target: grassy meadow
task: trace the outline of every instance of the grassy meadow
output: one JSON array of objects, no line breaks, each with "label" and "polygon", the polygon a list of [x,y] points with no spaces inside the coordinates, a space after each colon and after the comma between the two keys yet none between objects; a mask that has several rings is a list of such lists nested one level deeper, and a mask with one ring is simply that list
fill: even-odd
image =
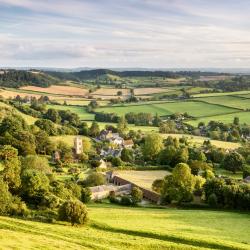
[{"label": "grassy meadow", "polygon": [[51,108],[59,110],[70,110],[72,112],[77,114],[81,120],[94,120],[94,114],[88,113],[85,107],[79,106],[73,106],[57,105],[53,105],[49,104],[51,105],[47,105],[47,108]]},{"label": "grassy meadow", "polygon": [[242,97],[240,96],[218,96],[220,97],[213,96],[215,97],[208,97],[200,98],[198,99],[207,103],[216,104],[217,104],[233,108],[245,110],[250,109],[250,100]]},{"label": "grassy meadow", "polygon": [[168,138],[166,137],[170,136],[178,139],[184,137],[188,139],[189,141],[195,145],[200,145],[204,143],[204,140],[210,140],[211,144],[219,148],[229,149],[233,149],[232,150],[237,148],[240,147],[240,143],[230,142],[216,140],[212,140],[208,138],[200,136],[189,135],[185,134],[161,134],[164,138]]},{"label": "grassy meadow", "polygon": [[82,227],[72,227],[64,223],[49,224],[5,217],[0,217],[0,249],[94,249],[98,250],[125,249],[153,250],[156,249],[176,249],[185,250],[212,249],[231,250],[250,249],[250,215],[246,213],[216,211],[149,208],[131,208],[115,206],[108,204],[94,204],[88,205],[89,217],[89,221],[87,225]]},{"label": "grassy meadow", "polygon": [[209,121],[217,121],[225,123],[232,123],[234,118],[234,117],[238,117],[240,119],[240,123],[245,123],[250,124],[250,112],[238,112],[236,113],[228,114],[218,115],[214,116],[204,117],[197,119],[188,121],[187,123],[193,126],[197,126],[199,123],[200,122],[205,122],[205,124],[208,124]]},{"label": "grassy meadow", "polygon": [[129,105],[110,107],[104,107],[96,109],[98,112],[111,113],[115,113],[119,115],[123,115],[130,112],[140,113],[141,112],[152,113],[153,115],[157,113],[158,115],[162,116],[166,116],[175,113],[179,112],[183,113],[186,112],[193,117],[197,117],[210,116],[229,113],[237,112],[237,110],[233,108],[228,107],[224,107],[217,105],[202,102],[190,101],[183,102],[164,102],[147,104],[135,105]]}]

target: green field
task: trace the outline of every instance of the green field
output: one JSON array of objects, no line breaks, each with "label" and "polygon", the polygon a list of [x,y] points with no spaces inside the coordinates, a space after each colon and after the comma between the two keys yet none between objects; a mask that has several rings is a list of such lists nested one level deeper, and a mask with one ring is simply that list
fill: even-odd
[{"label": "green field", "polygon": [[59,110],[69,110],[74,113],[78,114],[78,116],[79,116],[81,120],[94,120],[94,114],[92,114],[87,112],[85,107],[77,106],[73,106],[57,105],[47,105],[47,108],[51,108]]},{"label": "green field", "polygon": [[169,115],[175,113],[182,113],[186,112],[193,117],[197,117],[210,116],[229,113],[237,112],[237,110],[232,108],[215,105],[201,102],[191,101],[185,102],[172,102],[158,103],[154,103],[142,105],[131,105],[125,106],[105,107],[95,110],[99,112],[110,113],[115,113],[118,115],[123,115],[130,112],[138,113],[142,112],[156,114],[163,116]]},{"label": "green field", "polygon": [[0,102],[0,107],[3,107],[13,111],[17,114],[21,116],[27,123],[29,125],[30,125],[34,124],[37,119],[38,118],[35,118],[31,116],[25,114],[19,111],[15,108],[2,102]]},{"label": "green field", "polygon": [[216,97],[209,97],[199,98],[199,100],[209,103],[213,104],[217,104],[229,107],[236,108],[244,110],[250,109],[250,100],[248,99],[243,98],[240,96],[218,96]]},{"label": "green field", "polygon": [[[158,127],[148,126],[136,126],[133,124],[129,124],[128,126],[128,130],[133,130],[137,131],[139,130],[144,133],[155,132],[159,132],[159,128]],[[117,126],[117,123],[100,122],[98,122],[99,128],[104,130],[107,125],[111,125],[115,127]],[[88,126],[91,126],[92,122],[89,121],[87,122]]]},{"label": "green field", "polygon": [[240,143],[228,142],[216,140],[211,140],[210,138],[199,136],[190,135],[186,134],[160,134],[165,138],[166,138],[169,136],[179,139],[183,137],[187,138],[192,144],[197,145],[202,145],[204,142],[204,140],[210,140],[211,144],[219,148],[230,149],[236,149],[240,147]]},{"label": "green field", "polygon": [[199,119],[188,121],[187,123],[193,126],[197,126],[199,123],[200,122],[205,122],[206,125],[209,121],[219,121],[225,123],[232,123],[234,118],[235,117],[239,117],[240,121],[240,123],[245,123],[250,124],[250,112],[239,112],[237,113],[229,114],[214,116],[208,117],[204,117]]},{"label": "green field", "polygon": [[227,92],[212,93],[196,94],[192,96],[195,97],[205,97],[220,96],[235,95],[245,95],[250,94],[250,91],[249,90],[245,90],[243,91]]},{"label": "green field", "polygon": [[5,217],[0,217],[0,249],[94,249],[98,250],[125,249],[147,250],[162,249],[178,249],[182,250],[201,249],[223,249],[227,250],[234,249],[250,249],[250,215],[245,213],[199,210],[162,209],[146,208],[129,208],[114,206],[107,204],[94,204],[88,206],[89,214],[89,220],[88,225],[81,227],[73,227],[60,223],[50,224],[28,221]]}]

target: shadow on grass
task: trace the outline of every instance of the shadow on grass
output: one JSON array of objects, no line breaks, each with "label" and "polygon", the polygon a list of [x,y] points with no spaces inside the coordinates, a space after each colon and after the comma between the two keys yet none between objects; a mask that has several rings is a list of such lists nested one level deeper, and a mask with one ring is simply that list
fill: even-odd
[{"label": "shadow on grass", "polygon": [[148,232],[138,231],[126,229],[116,228],[101,224],[97,223],[92,223],[91,226],[92,227],[99,230],[115,233],[125,234],[127,235],[154,239],[171,242],[174,243],[187,245],[197,247],[201,247],[213,249],[224,250],[237,250],[244,249],[246,248],[241,248],[238,246],[233,246],[223,245],[219,243],[209,242],[193,239],[182,238],[177,236],[169,235],[164,235]]}]

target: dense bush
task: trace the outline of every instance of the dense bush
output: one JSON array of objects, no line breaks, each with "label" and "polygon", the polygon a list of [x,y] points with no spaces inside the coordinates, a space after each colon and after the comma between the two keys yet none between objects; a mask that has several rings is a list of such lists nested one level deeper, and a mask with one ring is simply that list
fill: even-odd
[{"label": "dense bush", "polygon": [[70,222],[73,227],[76,224],[82,225],[86,223],[87,221],[87,209],[85,205],[81,202],[77,200],[69,200],[62,204],[58,212],[59,220],[66,221]]},{"label": "dense bush", "polygon": [[100,173],[95,172],[90,174],[89,174],[87,178],[85,179],[83,183],[85,187],[90,187],[102,185],[106,183],[106,181],[104,175]]},{"label": "dense bush", "polygon": [[140,202],[142,201],[143,196],[143,192],[137,187],[133,187],[131,191],[131,198],[133,205],[135,205]]},{"label": "dense bush", "polygon": [[216,197],[217,201],[217,207],[222,207],[226,208],[235,209],[249,210],[250,208],[250,186],[246,184],[239,184],[236,182],[231,180],[225,181],[223,179],[215,178],[213,179],[207,180],[207,181],[204,186],[205,199],[207,203],[211,203],[210,199],[213,199],[209,196]]},{"label": "dense bush", "polygon": [[81,201],[84,203],[89,203],[91,200],[91,191],[87,186],[86,188],[82,188],[81,193]]}]

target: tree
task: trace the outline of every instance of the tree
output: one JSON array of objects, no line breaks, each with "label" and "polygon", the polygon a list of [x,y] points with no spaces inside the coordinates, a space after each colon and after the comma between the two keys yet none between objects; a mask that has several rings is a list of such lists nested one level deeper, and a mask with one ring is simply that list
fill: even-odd
[{"label": "tree", "polygon": [[152,124],[157,127],[159,127],[161,122],[162,122],[162,121],[158,114],[156,112],[156,114],[153,120]]},{"label": "tree", "polygon": [[36,151],[38,154],[51,155],[52,153],[55,149],[55,145],[49,138],[48,134],[44,131],[43,132],[42,130],[35,133],[36,147]]},{"label": "tree", "polygon": [[142,201],[143,196],[143,192],[137,187],[133,187],[131,191],[131,195],[132,203],[135,205],[140,202]]},{"label": "tree", "polygon": [[22,159],[22,171],[26,170],[27,169],[31,169],[39,171],[44,173],[45,174],[51,174],[52,172],[52,170],[50,166],[49,165],[47,158],[38,156],[36,155],[29,155],[23,158]]},{"label": "tree", "polygon": [[82,225],[86,223],[87,221],[87,209],[85,205],[81,202],[77,200],[69,200],[67,201],[61,205],[58,212],[59,216],[59,220],[66,221],[70,222],[73,227],[76,224]]},{"label": "tree", "polygon": [[174,165],[175,160],[176,156],[177,150],[174,146],[170,145],[168,146],[160,152],[158,159],[159,163],[162,165],[172,165],[170,166]]},{"label": "tree", "polygon": [[154,160],[158,155],[163,148],[163,141],[162,137],[159,134],[154,133],[147,135],[145,138],[145,142],[143,148],[143,154],[145,159]]},{"label": "tree", "polygon": [[153,182],[152,186],[152,190],[158,193],[161,193],[164,183],[164,180],[162,179],[157,179]]},{"label": "tree", "polygon": [[165,177],[162,192],[162,197],[164,201],[168,202],[175,201],[179,203],[183,202],[184,201],[191,201],[193,198],[193,193],[195,186],[195,179],[193,175],[191,174],[191,170],[187,164],[184,163],[180,163],[176,165],[176,166],[173,170],[173,171],[172,175],[169,175]]},{"label": "tree", "polygon": [[86,188],[82,188],[81,193],[81,200],[83,203],[87,203],[90,202],[91,198],[91,191],[87,186]]},{"label": "tree", "polygon": [[57,148],[60,153],[61,161],[67,164],[71,163],[73,160],[72,150],[65,142],[61,141],[58,144]]},{"label": "tree", "polygon": [[35,123],[36,126],[40,128],[40,129],[44,131],[49,135],[54,136],[52,135],[57,135],[57,129],[52,121],[45,119],[38,119]]},{"label": "tree", "polygon": [[118,96],[122,96],[123,92],[122,94],[122,91],[118,91],[117,94]]},{"label": "tree", "polygon": [[40,203],[43,196],[43,195],[49,191],[49,180],[46,175],[42,172],[36,170],[30,169],[28,169],[23,172],[21,177],[22,183],[22,195],[25,199],[30,201],[32,203]]},{"label": "tree", "polygon": [[123,134],[127,131],[128,127],[128,125],[127,121],[124,116],[123,116],[119,118],[117,126],[117,129],[119,133]]},{"label": "tree", "polygon": [[93,121],[91,126],[89,130],[89,132],[90,136],[95,137],[99,135],[100,131],[100,130],[99,126],[97,122]]},{"label": "tree", "polygon": [[85,138],[82,138],[83,153],[84,153],[88,154],[91,150],[92,146],[91,141],[90,142],[89,138],[83,137]]},{"label": "tree", "polygon": [[20,162],[18,157],[18,153],[17,149],[13,148],[12,146],[6,145],[0,149],[0,160],[2,160],[3,169],[0,173],[1,174],[3,179],[8,185],[9,190],[14,193],[16,193],[21,183],[20,175],[21,169]]},{"label": "tree", "polygon": [[105,179],[104,175],[100,173],[95,172],[90,174],[89,174],[87,178],[84,181],[84,186],[89,187],[97,186],[105,184]]},{"label": "tree", "polygon": [[57,110],[53,109],[48,109],[45,115],[45,118],[49,120],[50,120],[55,123],[59,123],[61,122],[61,118]]},{"label": "tree", "polygon": [[233,124],[237,126],[239,125],[240,121],[239,122],[239,117],[234,117],[234,119]]},{"label": "tree", "polygon": [[4,215],[8,213],[10,209],[11,203],[11,195],[8,189],[8,186],[6,182],[5,183],[1,177],[0,178],[0,215]]},{"label": "tree", "polygon": [[134,160],[134,155],[132,150],[130,149],[128,149],[124,148],[121,152],[121,160],[125,162],[130,162],[131,164]]},{"label": "tree", "polygon": [[232,152],[232,153],[227,154],[224,160],[223,164],[224,168],[228,170],[233,172],[234,173],[239,170],[242,170],[244,162],[244,158],[240,154],[236,152]]}]

